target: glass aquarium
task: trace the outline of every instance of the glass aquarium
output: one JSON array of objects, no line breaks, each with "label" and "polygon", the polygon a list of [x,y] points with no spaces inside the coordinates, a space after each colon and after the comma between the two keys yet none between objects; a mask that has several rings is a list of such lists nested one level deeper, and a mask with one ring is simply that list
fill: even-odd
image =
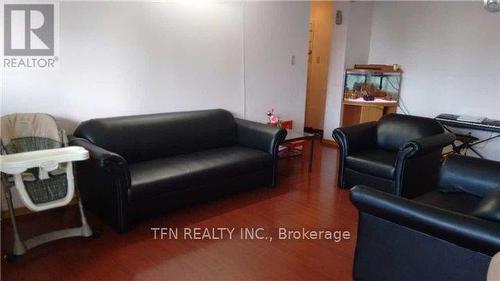
[{"label": "glass aquarium", "polygon": [[347,69],[345,73],[344,90],[344,99],[355,100],[363,99],[366,101],[381,100],[398,102],[399,98],[401,82],[401,70],[390,71],[384,70],[360,69]]}]

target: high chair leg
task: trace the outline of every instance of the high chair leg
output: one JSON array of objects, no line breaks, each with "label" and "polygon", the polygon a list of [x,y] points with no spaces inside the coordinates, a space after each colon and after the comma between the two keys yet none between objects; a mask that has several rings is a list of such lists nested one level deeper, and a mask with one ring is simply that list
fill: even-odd
[{"label": "high chair leg", "polygon": [[9,211],[9,214],[13,230],[14,237],[13,254],[13,255],[17,256],[22,255],[26,253],[26,247],[20,237],[17,227],[12,199],[10,188],[12,187],[8,186],[4,186],[4,191]]},{"label": "high chair leg", "polygon": [[81,201],[81,200],[79,197],[78,203],[81,216],[81,220],[82,224],[81,229],[81,235],[84,237],[89,237],[93,235],[92,229],[91,228],[87,222],[87,220],[84,211]]}]

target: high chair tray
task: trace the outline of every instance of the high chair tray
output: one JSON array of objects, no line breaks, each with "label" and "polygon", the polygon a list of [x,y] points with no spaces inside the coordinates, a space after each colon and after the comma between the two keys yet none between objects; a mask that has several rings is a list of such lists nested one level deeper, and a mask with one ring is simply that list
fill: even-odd
[{"label": "high chair tray", "polygon": [[50,149],[27,152],[5,155],[0,155],[0,171],[9,174],[18,174],[23,172],[28,169],[38,167],[50,165],[57,163],[61,163],[85,160],[89,158],[89,154],[87,150],[82,147],[76,146],[63,147],[65,148]]}]

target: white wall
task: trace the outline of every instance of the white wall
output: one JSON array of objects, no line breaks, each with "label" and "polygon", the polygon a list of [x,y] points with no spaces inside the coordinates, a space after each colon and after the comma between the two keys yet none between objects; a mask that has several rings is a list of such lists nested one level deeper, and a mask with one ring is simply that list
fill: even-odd
[{"label": "white wall", "polygon": [[[371,3],[363,2],[336,3],[338,9],[343,9],[346,26],[334,26],[331,67],[328,92],[327,109],[325,116],[325,137],[330,138],[331,131],[340,125],[343,67],[359,63],[390,64],[399,63],[404,70],[401,93],[401,97],[411,114],[432,117],[442,113],[466,114],[500,119],[500,13],[489,13],[482,8],[481,2],[396,2],[375,1]],[[489,158],[500,160],[500,139],[479,148]],[[483,139],[492,133],[472,132]],[[370,38],[368,44],[366,39],[367,33]],[[468,134],[467,130],[460,131]]]},{"label": "white wall", "polygon": [[[404,70],[401,93],[401,97],[411,114],[433,117],[441,113],[449,113],[488,117],[500,120],[500,13],[490,13],[482,8],[482,2],[476,2],[375,2],[373,8],[369,62],[380,64],[401,64]],[[500,139],[482,148],[483,152],[491,158],[500,159]],[[481,136],[489,136],[491,133],[480,133]]]},{"label": "white wall", "polygon": [[341,10],[343,15],[343,23],[339,25],[334,24],[332,34],[332,38],[330,60],[330,66],[328,80],[326,106],[324,128],[324,138],[332,140],[332,131],[340,125],[341,119],[341,105],[343,96],[344,76],[344,71],[346,67],[352,67],[356,64],[364,64],[368,63],[369,57],[371,33],[372,9],[373,5],[372,2],[365,1],[363,2],[334,2],[334,11]]},{"label": "white wall", "polygon": [[[294,129],[301,131],[304,127],[304,123],[307,71],[307,63],[309,4],[305,2],[247,2],[244,9],[245,69],[246,107],[246,117],[251,120],[264,122],[266,117],[265,111],[270,108],[275,108],[276,114],[285,119],[292,119],[294,123]],[[295,56],[295,64],[291,64],[291,56]]]},{"label": "white wall", "polygon": [[[265,111],[273,105],[282,117],[295,120],[298,128],[303,127],[306,79],[307,25],[309,3],[251,3],[243,10],[246,4],[239,2],[146,3],[130,2],[62,2],[60,6],[60,67],[56,70],[44,71],[22,70],[5,70],[2,94],[1,114],[16,112],[47,112],[57,117],[70,134],[81,120],[98,117],[216,108],[224,108],[243,118],[246,109],[248,119],[266,122]],[[292,67],[289,60],[291,54],[296,54],[296,63]],[[247,91],[247,104],[244,99],[245,83]]]},{"label": "white wall", "polygon": [[332,31],[332,40],[330,50],[330,67],[328,73],[327,93],[325,106],[324,129],[324,138],[332,140],[332,131],[340,125],[341,115],[341,106],[343,94],[343,83],[346,58],[347,43],[349,14],[352,3],[348,2],[335,2],[333,7],[335,11],[342,11],[343,17],[343,23],[340,25],[334,24]]},{"label": "white wall", "polygon": [[362,2],[352,2],[349,8],[349,15],[347,19],[347,24],[349,29],[346,40],[346,60],[345,65],[349,68],[353,68],[355,64],[366,64],[369,60],[369,56],[371,37],[372,20],[373,2],[369,1]]},{"label": "white wall", "polygon": [[[297,128],[303,128],[306,84],[307,22],[309,15],[309,3],[288,3],[196,2],[180,3],[110,2],[60,2],[60,67],[56,70],[41,71],[31,70],[5,70],[2,75],[1,115],[17,112],[46,112],[55,116],[66,130],[71,134],[79,122],[90,118],[213,108],[225,108],[237,116],[261,122],[266,122],[265,110],[274,106],[281,117],[294,120]],[[290,64],[291,54],[296,56],[295,65]]]},{"label": "white wall", "polygon": [[60,68],[54,71],[7,71],[1,113],[40,111],[49,113],[65,121],[63,125],[70,131],[82,120],[99,117],[222,107],[229,110],[239,116],[243,115],[242,28],[241,4],[213,4],[209,7],[202,7],[162,3],[77,3],[62,2],[60,6]]}]

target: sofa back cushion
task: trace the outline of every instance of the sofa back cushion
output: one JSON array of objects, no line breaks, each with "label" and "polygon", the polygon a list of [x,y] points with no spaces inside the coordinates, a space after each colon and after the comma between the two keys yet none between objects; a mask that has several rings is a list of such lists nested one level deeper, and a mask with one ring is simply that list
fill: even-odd
[{"label": "sofa back cushion", "polygon": [[236,143],[236,123],[231,113],[223,109],[209,110],[130,116],[96,119],[91,119],[80,124],[74,133],[76,137],[84,138],[105,149],[120,155],[131,163],[161,158],[232,145]]},{"label": "sofa back cushion", "polygon": [[484,197],[494,191],[500,186],[500,162],[489,160],[453,154],[447,157],[441,168],[438,187],[441,192],[463,192],[480,197]]},{"label": "sofa back cushion", "polygon": [[416,139],[437,134],[443,133],[444,130],[440,123],[430,118],[416,116],[397,114],[389,114],[382,117],[379,121],[377,127],[377,143],[380,148],[391,151],[397,151],[407,142]]}]

